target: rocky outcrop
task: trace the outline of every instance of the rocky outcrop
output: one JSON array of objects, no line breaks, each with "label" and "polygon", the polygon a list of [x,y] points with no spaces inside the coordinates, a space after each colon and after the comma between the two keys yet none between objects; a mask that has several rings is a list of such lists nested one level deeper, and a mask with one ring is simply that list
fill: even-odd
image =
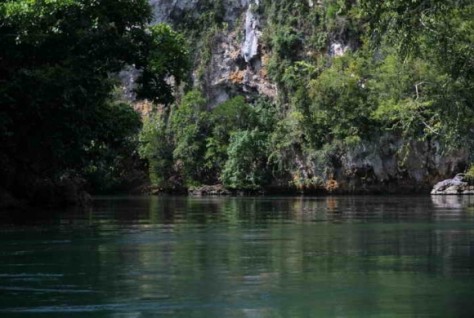
[{"label": "rocky outcrop", "polygon": [[437,183],[433,188],[431,192],[432,195],[474,195],[474,185],[470,185],[469,182],[465,181],[465,175],[461,173],[455,176],[455,177],[451,179],[447,179]]},{"label": "rocky outcrop", "polygon": [[337,187],[332,187],[332,193],[404,193],[408,194],[419,193],[429,193],[435,183],[439,180],[445,179],[466,168],[469,161],[467,151],[462,149],[446,153],[441,150],[438,143],[434,141],[416,141],[408,142],[389,133],[375,140],[369,141],[363,141],[354,146],[341,145],[325,151],[321,156],[309,156],[299,163],[299,178],[306,179],[299,182],[305,192],[311,192],[314,188],[326,191],[328,181],[334,181]]},{"label": "rocky outcrop", "polygon": [[378,191],[383,192],[403,192],[408,193],[419,192],[426,193],[437,180],[448,177],[465,168],[468,160],[468,154],[465,150],[451,151],[451,153],[442,153],[437,141],[417,141],[407,142],[401,138],[391,135],[386,135],[375,141],[363,143],[344,153],[341,162],[342,168],[339,173],[343,185],[345,182],[348,189],[358,192],[362,189],[366,189],[370,192]]},{"label": "rocky outcrop", "polygon": [[[212,53],[209,60],[204,65],[204,70],[197,66],[193,76],[193,85],[200,88],[208,99],[208,107],[212,108],[236,95],[244,95],[249,100],[262,96],[276,97],[277,93],[276,85],[270,82],[267,76],[266,66],[267,56],[260,43],[261,31],[261,22],[257,10],[260,4],[260,0],[225,0],[221,3],[223,10],[222,14],[225,27],[220,28],[213,34],[209,49]],[[206,1],[187,0],[179,1],[175,0],[171,1],[150,0],[153,10],[153,23],[165,22],[174,25],[179,25],[183,17],[195,17],[206,13],[203,5]],[[133,83],[133,74],[127,73],[121,75],[125,83]],[[130,95],[129,89],[124,92]]]},{"label": "rocky outcrop", "polygon": [[188,193],[191,195],[195,196],[199,196],[212,195],[210,196],[219,195],[230,195],[233,193],[227,189],[222,185],[204,185],[202,186],[196,187],[192,187],[188,189]]},{"label": "rocky outcrop", "polygon": [[[267,78],[266,63],[266,52],[261,46],[259,39],[261,35],[259,17],[255,12],[255,7],[259,5],[258,1],[242,1],[239,10],[233,10],[232,12],[240,11],[237,19],[234,15],[235,20],[229,22],[229,29],[219,31],[214,37],[211,59],[206,67],[205,76],[200,80],[195,76],[195,84],[203,89],[209,101],[209,107],[212,108],[232,97],[238,95],[243,95],[250,100],[260,96],[276,97],[277,91],[276,86]],[[233,16],[227,13],[226,16]]]}]

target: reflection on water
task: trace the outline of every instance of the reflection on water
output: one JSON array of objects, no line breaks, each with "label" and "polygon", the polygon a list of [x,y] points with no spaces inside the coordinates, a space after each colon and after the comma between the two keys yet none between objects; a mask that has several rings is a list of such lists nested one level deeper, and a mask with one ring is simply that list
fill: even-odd
[{"label": "reflection on water", "polygon": [[248,317],[403,316],[469,316],[474,310],[472,299],[474,295],[474,197],[382,197],[313,197],[205,198],[171,197],[133,198],[126,197],[97,198],[93,208],[87,211],[72,211],[21,226],[7,220],[0,228],[0,316],[5,317],[68,317]]},{"label": "reflection on water", "polygon": [[460,209],[468,207],[474,207],[474,196],[468,195],[432,195],[431,197],[434,207],[439,208],[443,208]]}]

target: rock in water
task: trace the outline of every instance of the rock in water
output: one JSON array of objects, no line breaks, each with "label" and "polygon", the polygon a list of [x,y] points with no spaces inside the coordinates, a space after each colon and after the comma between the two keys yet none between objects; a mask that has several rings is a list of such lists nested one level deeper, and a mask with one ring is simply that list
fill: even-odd
[{"label": "rock in water", "polygon": [[431,192],[432,195],[454,195],[461,194],[459,195],[468,194],[474,194],[474,186],[469,186],[468,182],[464,182],[464,174],[459,173],[455,177],[451,179],[447,179],[437,183],[433,188]]}]

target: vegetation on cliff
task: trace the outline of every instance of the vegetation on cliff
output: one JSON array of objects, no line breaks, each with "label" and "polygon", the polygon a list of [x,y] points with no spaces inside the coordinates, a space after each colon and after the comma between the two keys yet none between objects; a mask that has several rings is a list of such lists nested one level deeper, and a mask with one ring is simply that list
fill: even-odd
[{"label": "vegetation on cliff", "polygon": [[[167,113],[160,113],[146,123],[142,138],[142,156],[148,160],[155,185],[163,188],[220,183],[231,188],[254,189],[270,186],[316,189],[337,190],[340,181],[357,179],[366,184],[373,182],[375,187],[404,175],[408,182],[425,184],[442,175],[434,166],[440,159],[429,159],[433,164],[412,158],[417,170],[410,174],[409,159],[417,156],[416,147],[422,147],[423,157],[444,156],[454,149],[463,153],[464,159],[450,169],[465,169],[474,155],[474,99],[473,4],[469,1],[350,1],[339,0],[311,1],[260,1],[259,5],[253,4],[254,14],[260,16],[262,33],[259,55],[265,55],[264,73],[278,86],[278,97],[266,100],[244,93],[233,93],[234,98],[209,110],[205,87],[197,86],[202,91],[189,93]],[[203,19],[210,28],[190,28],[179,19],[175,26],[190,37],[193,44],[202,47],[195,56],[195,66],[200,74],[208,61],[217,35],[228,27],[222,20],[222,10],[209,5],[200,12],[197,19]],[[385,171],[383,180],[368,163],[366,170],[348,171],[341,161],[350,159],[348,154],[373,147],[387,158],[397,158],[392,176]],[[365,157],[366,161],[381,160]]]},{"label": "vegetation on cliff", "polygon": [[264,100],[252,106],[246,103],[243,97],[238,96],[227,101],[210,110],[206,110],[206,101],[198,91],[190,91],[184,96],[179,104],[174,106],[168,116],[166,112],[160,112],[146,120],[140,138],[141,142],[140,153],[142,157],[148,159],[151,180],[154,185],[164,189],[176,189],[203,184],[216,184],[222,182],[229,187],[241,189],[256,189],[269,182],[271,177],[267,160],[272,126],[274,121],[275,111],[270,103]]}]

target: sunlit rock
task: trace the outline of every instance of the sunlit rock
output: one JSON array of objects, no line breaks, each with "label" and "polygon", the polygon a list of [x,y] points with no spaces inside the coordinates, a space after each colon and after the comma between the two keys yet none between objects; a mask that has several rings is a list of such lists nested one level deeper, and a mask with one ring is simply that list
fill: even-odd
[{"label": "sunlit rock", "polygon": [[259,20],[258,16],[254,12],[254,6],[258,6],[258,1],[255,3],[250,3],[246,12],[245,23],[245,38],[244,42],[242,46],[242,55],[247,63],[248,63],[254,58],[258,55],[258,40],[260,35],[260,31],[258,30],[259,26]]},{"label": "sunlit rock", "polygon": [[451,179],[447,179],[437,183],[432,189],[431,194],[438,195],[436,194],[445,195],[469,194],[474,194],[474,186],[470,185],[464,181],[464,174],[459,173],[455,177]]},{"label": "sunlit rock", "polygon": [[330,45],[330,55],[336,57],[342,56],[349,50],[349,46],[342,44],[344,43],[336,42],[335,42]]}]

